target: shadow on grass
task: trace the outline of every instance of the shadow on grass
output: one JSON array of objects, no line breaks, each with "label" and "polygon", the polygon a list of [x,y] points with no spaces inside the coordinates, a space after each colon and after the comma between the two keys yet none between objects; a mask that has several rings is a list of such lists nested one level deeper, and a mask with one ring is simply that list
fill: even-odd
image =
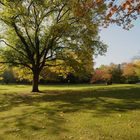
[{"label": "shadow on grass", "polygon": [[[122,87],[124,88],[117,88],[97,90],[77,91],[43,91],[43,93],[35,94],[35,95],[31,93],[30,94],[26,93],[22,94],[21,95],[16,93],[14,94],[0,94],[0,110],[1,112],[8,111],[16,107],[25,106],[30,106],[36,109],[34,109],[30,111],[26,110],[22,113],[22,115],[9,116],[9,118],[1,117],[0,120],[1,121],[5,120],[5,125],[7,124],[6,119],[15,119],[16,123],[16,127],[21,128],[28,128],[34,131],[48,131],[47,129],[42,126],[44,125],[45,126],[45,121],[43,122],[44,124],[40,125],[41,124],[43,119],[46,119],[41,117],[46,114],[48,115],[46,116],[49,121],[46,125],[48,125],[49,130],[52,134],[56,134],[63,131],[68,131],[67,129],[63,127],[63,123],[67,121],[63,118],[63,114],[68,113],[72,113],[81,111],[84,112],[89,112],[87,111],[93,112],[93,116],[97,116],[102,117],[107,115],[111,115],[113,113],[121,112],[125,112],[133,110],[139,110],[140,108],[140,88],[126,88]],[[34,117],[37,117],[35,116],[40,116],[40,120],[36,121],[37,120],[34,121]],[[10,130],[6,132],[9,133],[13,133],[15,132]],[[34,122],[34,123],[27,122],[28,118],[31,122]],[[44,106],[40,106],[43,102]],[[23,132],[21,131],[22,136]],[[25,137],[27,136],[24,133]]]},{"label": "shadow on grass", "polygon": [[[30,106],[35,106],[43,102],[53,102],[55,106],[56,109],[66,112],[73,112],[83,110],[93,110],[99,112],[103,114],[109,112],[120,111],[124,111],[136,109],[140,109],[140,88],[127,88],[129,87],[121,89],[121,88],[114,89],[116,88],[109,89],[95,90],[75,91],[44,91],[41,93],[34,94],[32,93],[17,94],[17,93],[10,94],[4,93],[6,94],[0,94],[0,111],[4,111],[9,110],[22,104]],[[57,102],[63,102],[62,104],[58,104]],[[100,109],[98,111],[97,105]]]}]

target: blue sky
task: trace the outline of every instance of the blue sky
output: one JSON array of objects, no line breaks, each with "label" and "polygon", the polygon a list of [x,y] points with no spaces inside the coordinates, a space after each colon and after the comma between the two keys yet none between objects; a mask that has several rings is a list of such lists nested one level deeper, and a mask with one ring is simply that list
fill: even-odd
[{"label": "blue sky", "polygon": [[95,67],[97,67],[103,64],[106,65],[107,65],[113,62],[114,63],[118,64],[124,62],[128,62],[132,61],[132,58],[139,55],[140,57],[140,19],[138,19],[138,20],[134,22],[134,26],[135,25],[131,30],[127,31],[123,29],[122,28],[115,25],[111,25],[111,26],[105,29],[102,29],[100,33],[101,39],[105,43],[109,46],[108,49],[108,50],[105,56],[99,56],[94,60],[96,64],[95,63]]}]

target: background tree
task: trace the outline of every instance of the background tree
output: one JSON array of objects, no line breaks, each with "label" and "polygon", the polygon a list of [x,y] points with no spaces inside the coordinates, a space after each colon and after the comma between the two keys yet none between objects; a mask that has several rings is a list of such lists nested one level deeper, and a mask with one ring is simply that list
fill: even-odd
[{"label": "background tree", "polygon": [[94,71],[94,73],[91,80],[91,83],[105,83],[103,82],[110,83],[128,83],[130,84],[139,82],[140,76],[140,60],[136,60],[138,61],[134,61],[130,63],[124,63],[117,65],[118,64],[113,64],[113,63],[109,65],[106,66],[102,65]]},{"label": "background tree", "polygon": [[111,67],[112,67],[111,70],[111,74],[112,76],[111,81],[114,83],[123,83],[124,81],[123,73],[122,69],[121,64],[115,65],[116,64],[112,64]]},{"label": "background tree", "polygon": [[135,67],[135,72],[138,78],[140,79],[140,59],[138,59],[133,62],[133,63]]},{"label": "background tree", "polygon": [[[46,67],[42,70],[41,75],[42,77],[43,75],[43,79],[47,79],[53,77],[59,79],[61,81],[68,82],[68,81],[73,83],[75,80],[75,83],[90,82],[91,76],[93,72],[93,60],[92,51],[82,49],[82,50],[77,51],[73,52],[69,51],[67,52],[67,56],[71,57],[64,61],[61,60],[61,65],[60,65],[53,67]],[[60,63],[60,59],[59,62],[55,62],[59,64]],[[60,79],[59,78],[60,76]]]},{"label": "background tree", "polygon": [[136,83],[138,81],[138,77],[136,73],[136,68],[134,64],[132,63],[128,63],[124,65],[122,69],[123,73],[124,78],[125,76],[126,82],[127,83]]},{"label": "background tree", "polygon": [[95,71],[91,80],[91,83],[102,83],[111,84],[112,75],[111,74],[110,67],[108,66],[103,65],[101,66],[95,70]]},{"label": "background tree", "polygon": [[5,70],[2,75],[3,82],[6,84],[12,83],[16,82],[16,80],[14,76],[13,69],[11,68],[9,68]]},{"label": "background tree", "polygon": [[32,71],[29,69],[25,67],[12,67],[13,69],[13,73],[16,80],[17,78],[17,82],[20,83],[31,83],[33,75],[32,77]]},{"label": "background tree", "polygon": [[3,79],[3,74],[7,67],[5,66],[7,65],[0,64],[0,81],[4,80]]}]

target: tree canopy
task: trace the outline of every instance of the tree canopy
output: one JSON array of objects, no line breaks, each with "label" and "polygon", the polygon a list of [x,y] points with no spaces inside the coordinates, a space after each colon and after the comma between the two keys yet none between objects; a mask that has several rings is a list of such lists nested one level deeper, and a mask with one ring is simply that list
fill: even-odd
[{"label": "tree canopy", "polygon": [[[78,61],[79,57],[78,51],[83,52],[89,54],[93,53],[96,54],[103,54],[106,50],[106,46],[99,40],[98,31],[99,31],[98,27],[101,19],[105,13],[106,7],[103,3],[101,7],[97,5],[95,9],[83,9],[82,6],[84,1],[64,0],[56,0],[52,1],[44,0],[15,0],[11,1],[5,0],[1,2],[0,19],[2,26],[1,40],[7,47],[2,48],[1,54],[3,63],[6,63],[17,66],[20,65],[24,66],[32,70],[33,74],[33,91],[38,91],[38,85],[39,75],[44,66],[49,66],[60,65],[60,63],[58,62],[67,61],[70,59],[75,61],[68,61],[74,63],[75,66]],[[88,59],[87,57],[84,59]]]},{"label": "tree canopy", "polygon": [[60,65],[66,62],[73,62],[73,66],[79,64],[81,55],[78,54],[78,52],[83,53],[83,58],[88,59],[88,57],[84,54],[89,54],[90,57],[92,53],[93,54],[103,54],[106,50],[106,46],[100,40],[98,34],[100,26],[108,26],[109,23],[116,23],[120,25],[124,25],[124,27],[129,28],[132,19],[136,18],[136,12],[139,13],[139,1],[133,0],[127,1],[118,6],[115,0],[53,0],[47,1],[49,0],[0,0],[0,21],[2,26],[1,31],[0,41],[8,47],[2,47],[1,52],[1,57],[2,63],[7,63],[16,66],[20,65],[28,68],[32,71],[33,75],[33,91],[38,91],[38,87],[39,75],[42,69],[46,66],[50,67],[51,66]]}]

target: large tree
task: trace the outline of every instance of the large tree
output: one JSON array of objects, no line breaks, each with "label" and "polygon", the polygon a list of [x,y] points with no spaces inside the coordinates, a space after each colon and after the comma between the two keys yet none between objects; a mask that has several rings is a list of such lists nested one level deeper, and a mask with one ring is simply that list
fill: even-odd
[{"label": "large tree", "polygon": [[[117,6],[116,1],[112,0],[107,1],[105,0],[0,0],[0,19],[2,27],[1,27],[1,42],[7,46],[2,48],[1,54],[3,63],[7,63],[13,65],[22,65],[30,69],[33,73],[33,92],[38,91],[38,87],[39,75],[44,66],[48,66],[55,65],[56,60],[62,60],[64,61],[70,59],[69,52],[74,52],[80,50],[84,50],[93,51],[93,53],[101,53],[106,51],[106,47],[99,39],[98,35],[99,25],[107,25],[111,22],[116,22],[119,24],[125,23],[129,24],[128,16],[130,21],[135,12],[139,10],[135,5],[135,3],[140,3],[131,0],[128,4],[127,0],[122,6]],[[114,20],[114,14],[116,14],[116,18]],[[119,15],[118,13],[124,13]]]},{"label": "large tree", "polygon": [[[103,18],[105,14],[106,6],[104,3],[98,3],[94,9],[87,7],[87,1],[71,0],[50,0],[52,1],[44,0],[5,0],[1,1],[0,10],[1,32],[1,41],[4,47],[3,46],[1,50],[2,62],[0,63],[5,63],[17,66],[21,65],[28,68],[32,71],[33,75],[33,87],[32,91],[35,92],[39,91],[38,88],[39,75],[43,67],[55,65],[57,60],[57,66],[58,64],[58,60],[62,61],[66,61],[71,58],[71,53],[74,52],[74,53],[82,50],[86,52],[102,53],[106,51],[106,46],[99,40],[98,33],[98,27],[102,18]],[[76,56],[74,60],[78,59]]]}]

